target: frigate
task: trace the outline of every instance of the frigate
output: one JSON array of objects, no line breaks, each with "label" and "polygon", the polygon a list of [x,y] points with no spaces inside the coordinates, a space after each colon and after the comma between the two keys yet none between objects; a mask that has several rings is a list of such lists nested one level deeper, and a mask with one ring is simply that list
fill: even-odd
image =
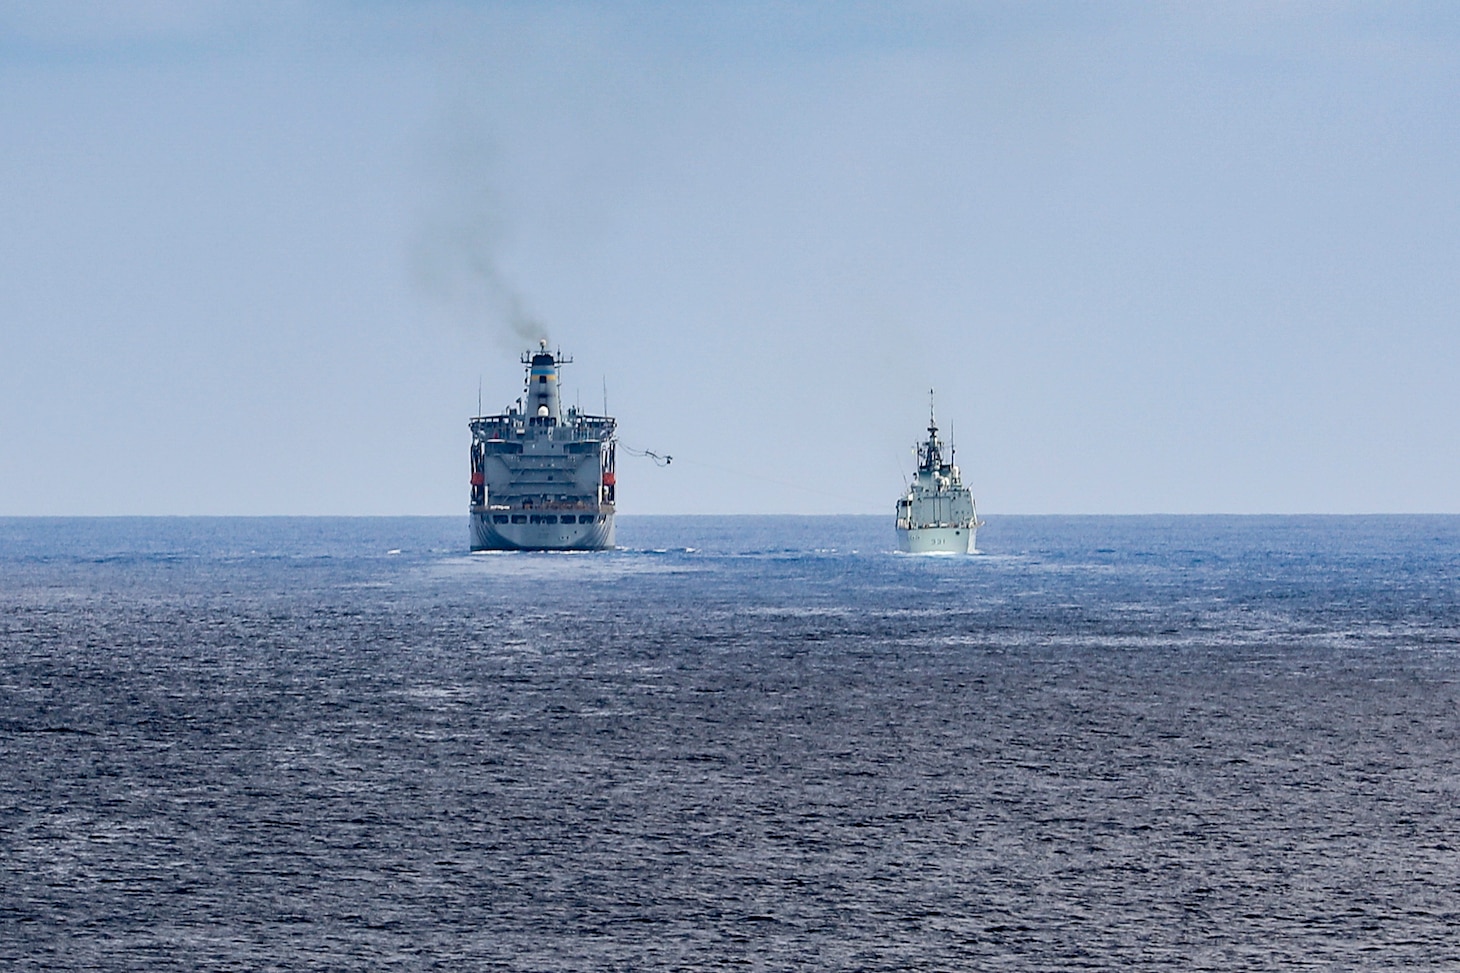
[{"label": "frigate", "polygon": [[970,489],[963,484],[959,469],[954,463],[951,447],[946,463],[931,402],[927,440],[916,447],[918,464],[912,483],[896,504],[896,528],[900,550],[907,553],[969,553],[975,551],[976,530],[981,525]]},{"label": "frigate", "polygon": [[527,371],[524,395],[501,414],[472,418],[470,523],[472,550],[603,550],[615,545],[615,420],[610,416],[585,414],[576,407],[561,409],[558,367],[573,360],[549,351],[545,339],[536,350],[522,354]]}]

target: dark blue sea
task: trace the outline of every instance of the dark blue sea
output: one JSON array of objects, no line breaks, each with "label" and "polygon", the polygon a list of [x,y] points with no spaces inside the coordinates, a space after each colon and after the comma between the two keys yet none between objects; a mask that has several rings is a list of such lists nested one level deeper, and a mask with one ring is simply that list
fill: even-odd
[{"label": "dark blue sea", "polygon": [[1460,517],[990,517],[974,557],[895,555],[890,518],[621,518],[616,553],[468,555],[466,519],[0,519],[0,968],[8,970],[1368,970],[1460,968]]}]

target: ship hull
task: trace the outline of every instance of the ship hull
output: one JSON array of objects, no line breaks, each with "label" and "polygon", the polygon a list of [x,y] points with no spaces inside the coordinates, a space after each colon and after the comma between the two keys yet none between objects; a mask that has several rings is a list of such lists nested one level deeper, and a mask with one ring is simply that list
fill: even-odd
[{"label": "ship hull", "polygon": [[975,552],[976,527],[897,527],[899,548],[903,553],[922,554],[936,553],[965,554]]},{"label": "ship hull", "polygon": [[611,549],[615,546],[614,515],[611,511],[594,518],[592,523],[579,523],[577,517],[570,523],[496,523],[492,515],[484,511],[473,510],[470,516],[472,551],[534,550],[539,551],[591,551]]}]

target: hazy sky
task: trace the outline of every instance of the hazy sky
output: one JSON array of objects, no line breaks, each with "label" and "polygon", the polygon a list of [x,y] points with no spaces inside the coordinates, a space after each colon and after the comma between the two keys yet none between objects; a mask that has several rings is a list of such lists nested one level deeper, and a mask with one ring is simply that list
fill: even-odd
[{"label": "hazy sky", "polygon": [[891,512],[925,421],[929,386],[983,513],[1460,511],[1460,4],[1252,3],[42,3],[0,6],[0,514],[465,514],[469,414],[502,408],[520,393],[524,339],[538,327],[575,360],[563,373],[566,397],[596,411],[606,394],[626,444],[675,455],[671,468],[620,457],[620,509],[627,513]]}]

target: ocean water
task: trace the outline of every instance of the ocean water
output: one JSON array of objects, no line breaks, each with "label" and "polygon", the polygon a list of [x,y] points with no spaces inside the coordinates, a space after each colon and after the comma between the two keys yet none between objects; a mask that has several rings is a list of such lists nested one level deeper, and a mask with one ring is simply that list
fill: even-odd
[{"label": "ocean water", "polygon": [[1460,954],[1460,517],[988,518],[976,557],[898,556],[887,518],[622,518],[616,553],[467,555],[465,519],[0,519],[0,967],[9,970],[718,970],[1157,970],[1457,968]]}]

